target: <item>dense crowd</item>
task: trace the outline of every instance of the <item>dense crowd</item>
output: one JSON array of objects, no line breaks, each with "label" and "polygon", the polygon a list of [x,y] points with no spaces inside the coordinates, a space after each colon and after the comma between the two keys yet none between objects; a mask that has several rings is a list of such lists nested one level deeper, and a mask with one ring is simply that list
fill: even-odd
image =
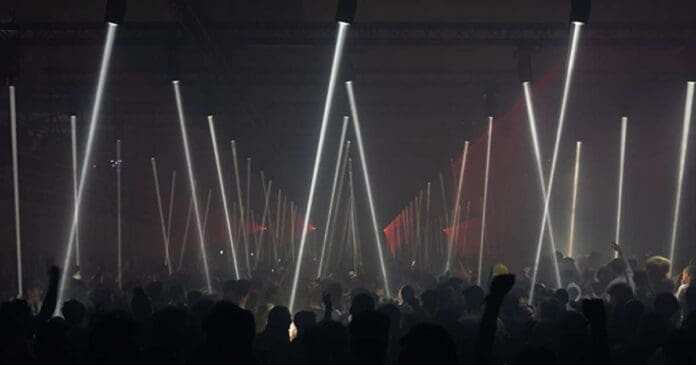
[{"label": "dense crowd", "polygon": [[561,289],[554,289],[541,283],[535,285],[530,302],[531,282],[525,271],[515,276],[503,265],[494,265],[484,286],[477,286],[469,275],[445,275],[438,277],[407,267],[397,270],[394,281],[402,281],[396,298],[387,298],[377,280],[351,275],[311,281],[302,289],[294,314],[284,305],[288,276],[279,271],[257,272],[253,279],[232,280],[216,283],[217,295],[190,289],[194,285],[177,275],[160,280],[143,279],[125,284],[121,289],[104,273],[83,281],[77,271],[70,274],[65,303],[56,303],[60,272],[55,266],[49,270],[48,284],[41,290],[32,287],[24,296],[0,304],[0,364],[170,364],[382,364],[631,364],[696,364],[696,266],[691,264],[671,277],[671,263],[663,257],[652,257],[642,262],[626,258],[617,245],[618,258],[601,265],[597,253],[577,259],[559,256]]}]

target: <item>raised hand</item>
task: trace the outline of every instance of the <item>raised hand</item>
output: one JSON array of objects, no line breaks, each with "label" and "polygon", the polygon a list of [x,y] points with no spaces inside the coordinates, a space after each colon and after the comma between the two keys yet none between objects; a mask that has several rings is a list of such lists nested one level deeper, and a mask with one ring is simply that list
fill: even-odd
[{"label": "raised hand", "polygon": [[620,254],[622,253],[622,249],[617,242],[613,241],[612,241],[610,245],[613,250]]},{"label": "raised hand", "polygon": [[511,290],[514,285],[515,281],[515,276],[512,274],[505,274],[499,275],[494,277],[491,286],[491,295],[497,298],[502,298]]}]

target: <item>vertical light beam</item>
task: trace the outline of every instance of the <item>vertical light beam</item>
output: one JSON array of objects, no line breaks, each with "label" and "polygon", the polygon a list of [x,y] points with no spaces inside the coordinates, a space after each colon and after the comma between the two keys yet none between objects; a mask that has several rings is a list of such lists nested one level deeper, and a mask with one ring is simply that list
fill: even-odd
[{"label": "vertical light beam", "polygon": [[344,146],[343,142],[345,139],[349,117],[344,116],[339,142],[339,146],[336,161],[331,191],[328,211],[324,231],[317,275],[317,279],[321,278],[324,261],[324,259],[331,221],[336,191],[341,167],[342,157]]},{"label": "vertical light beam", "polygon": [[212,294],[213,290],[209,270],[207,258],[207,254],[205,250],[205,241],[201,222],[200,211],[198,200],[193,168],[190,152],[185,119],[178,80],[173,80],[172,83],[174,91],[182,139],[187,166],[191,194],[193,201],[194,213],[199,239],[200,251],[203,259],[204,269],[204,273],[208,292]]},{"label": "vertical light beam", "polygon": [[451,233],[448,241],[447,258],[445,270],[445,273],[449,272],[451,267],[451,261],[452,257],[455,232],[455,225],[458,223],[460,210],[460,203],[462,190],[465,171],[469,145],[469,141],[465,141],[465,142],[462,154],[462,162],[460,166],[459,177],[458,181],[456,198],[454,202],[452,217],[450,224]]},{"label": "vertical light beam", "polygon": [[214,126],[214,121],[213,116],[208,116],[208,121],[214,155],[220,190],[220,193],[223,206],[226,228],[227,230],[229,243],[232,256],[236,279],[239,280],[240,276],[238,265],[236,249],[231,224],[223,177],[220,160],[216,134]]},{"label": "vertical light beam", "polygon": [[91,160],[91,154],[99,119],[99,113],[110,60],[117,28],[117,24],[109,22],[107,26],[107,32],[100,67],[88,133],[80,176],[77,198],[73,214],[69,237],[67,241],[62,273],[59,287],[57,304],[55,314],[59,315],[63,303],[68,272],[70,272],[69,267],[72,256],[73,244],[76,231],[76,226],[80,208],[90,160]]},{"label": "vertical light beam", "polygon": [[122,201],[121,184],[122,180],[121,175],[122,170],[121,147],[121,140],[117,138],[116,145],[117,154],[116,158],[117,192],[117,264],[118,268],[117,277],[119,288],[122,288],[122,275],[123,271],[122,250]]},{"label": "vertical light beam", "polygon": [[[325,136],[333,100],[334,92],[342,53],[349,24],[345,22],[338,21],[338,31],[331,69],[328,88],[323,112],[318,143],[310,186],[308,200],[304,217],[307,221],[311,218],[314,196],[320,163],[322,158]],[[289,302],[289,311],[293,313],[298,283],[301,269],[305,243],[307,235],[308,221],[303,224],[298,253],[298,259],[296,260],[291,291],[291,296]]]},{"label": "vertical light beam", "polygon": [[673,267],[674,267],[674,263],[676,248],[681,200],[682,189],[688,146],[688,139],[690,128],[694,95],[694,89],[696,82],[690,80],[687,84],[687,90],[683,120],[682,137],[680,147],[680,155],[679,159],[677,183],[674,208],[672,229],[670,243],[670,252],[669,257]]},{"label": "vertical light beam", "polygon": [[[619,170],[619,176],[617,200],[617,211],[616,220],[615,237],[614,239],[616,243],[621,244],[620,239],[622,209],[623,182],[624,182],[625,153],[626,145],[627,121],[627,117],[624,116],[621,119],[620,153]],[[618,252],[615,252],[615,257],[618,257]]]},{"label": "vertical light beam", "polygon": [[184,254],[186,249],[186,246],[190,224],[193,205],[193,199],[190,199],[184,231],[182,239],[182,243],[180,253],[178,265],[178,270],[180,271],[182,267]]},{"label": "vertical light beam", "polygon": [[248,277],[250,277],[249,249],[247,232],[246,231],[244,202],[242,198],[241,181],[238,164],[238,159],[236,147],[236,143],[233,139],[230,143],[233,155],[233,162],[238,202],[239,212],[240,225],[244,247],[245,261],[247,272]]},{"label": "vertical light beam", "polygon": [[568,256],[573,258],[574,252],[574,237],[575,227],[578,186],[580,166],[580,161],[582,142],[577,140],[576,145],[576,149],[574,169],[573,186],[572,196],[571,211],[571,215],[569,232],[568,245]]},{"label": "vertical light beam", "polygon": [[[560,144],[564,124],[568,98],[571,85],[578,44],[583,24],[584,23],[575,21],[572,24],[573,27],[569,52],[562,98],[552,158],[547,187],[547,193],[544,199],[544,207],[537,245],[537,252],[530,290],[530,302],[533,301],[541,249],[540,248],[543,242],[543,235],[549,213],[549,204],[554,182],[555,172]],[[555,252],[552,256],[555,263],[556,257]],[[556,278],[559,282],[561,278]]]},{"label": "vertical light beam", "polygon": [[485,237],[487,202],[489,179],[491,149],[492,138],[493,117],[489,115],[488,120],[488,126],[487,145],[485,169],[483,202],[482,209],[481,228],[479,249],[478,264],[477,282],[480,287],[482,284],[482,274],[483,256],[483,252]]},{"label": "vertical light beam", "polygon": [[353,90],[352,81],[346,81],[346,87],[351,111],[356,141],[358,146],[358,150],[363,172],[363,176],[367,194],[375,241],[377,247],[378,257],[380,261],[380,266],[385,288],[385,296],[391,299],[391,295],[386,267],[384,259],[381,235],[377,220],[375,207],[367,164],[357,108]]},{"label": "vertical light beam", "polygon": [[151,157],[151,164],[154,180],[156,192],[156,199],[158,207],[158,211],[160,220],[161,231],[163,242],[165,257],[164,263],[167,266],[169,275],[173,274],[172,273],[172,266],[170,261],[169,248],[169,239],[167,235],[166,227],[165,223],[161,197],[161,191],[159,185],[157,166],[155,157]]},{"label": "vertical light beam", "polygon": [[20,203],[19,196],[18,173],[17,129],[15,88],[12,84],[9,87],[11,134],[12,157],[13,173],[13,186],[14,204],[15,226],[16,259],[17,261],[17,283],[18,297],[23,297],[23,277],[22,258],[21,235]]},{"label": "vertical light beam", "polygon": [[[76,118],[75,114],[70,116],[71,134],[71,141],[72,163],[73,187],[73,198],[74,210],[77,202],[78,182],[77,173],[78,173],[77,156],[77,141],[76,122]],[[79,233],[79,217],[75,216],[75,222],[76,226],[74,242],[75,248],[75,262],[78,267],[80,264],[80,256]]]},{"label": "vertical light beam", "polygon": [[[536,161],[537,173],[539,178],[542,195],[542,204],[545,200],[547,195],[547,191],[545,179],[545,175],[543,169],[542,160],[537,131],[536,126],[536,121],[529,81],[523,82],[523,87],[530,131],[533,149]],[[551,216],[549,215],[546,222],[551,246],[552,254],[555,257],[556,245],[551,220]],[[555,259],[553,261],[557,284],[560,288],[560,271],[557,260]],[[535,271],[538,264],[538,260],[540,256],[542,245],[538,245],[537,248],[537,254],[535,264]]]},{"label": "vertical light beam", "polygon": [[167,233],[168,241],[170,244],[170,253],[171,251],[171,226],[173,210],[175,193],[176,179],[176,170],[172,170],[172,175],[170,187],[169,207],[168,212]]}]

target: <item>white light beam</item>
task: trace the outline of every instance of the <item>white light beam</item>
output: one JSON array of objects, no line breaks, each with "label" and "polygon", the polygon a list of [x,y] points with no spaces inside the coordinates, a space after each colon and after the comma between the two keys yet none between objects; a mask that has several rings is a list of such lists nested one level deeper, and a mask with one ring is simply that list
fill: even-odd
[{"label": "white light beam", "polygon": [[[615,237],[614,241],[618,244],[621,244],[620,239],[622,209],[623,184],[624,180],[625,155],[626,145],[627,122],[628,118],[624,116],[621,119],[620,153],[619,174],[618,190],[617,199],[617,211],[616,220]],[[615,252],[615,257],[618,257],[618,252]]]},{"label": "white light beam", "polygon": [[[570,46],[562,99],[552,158],[547,187],[547,193],[544,200],[544,207],[538,242],[537,247],[541,246],[543,242],[543,235],[549,213],[549,204],[552,191],[558,154],[565,118],[567,103],[571,84],[577,49],[583,23],[579,22],[572,22],[573,27]],[[538,248],[535,260],[535,265],[530,288],[530,303],[533,299],[538,271],[538,266],[540,255],[540,248]],[[552,256],[555,263],[556,257],[555,252]]]},{"label": "white light beam", "polygon": [[324,229],[324,232],[317,275],[317,279],[321,278],[324,261],[324,259],[331,221],[334,203],[342,159],[341,158],[343,153],[345,136],[346,136],[349,117],[344,116],[339,143],[331,191],[328,212]]},{"label": "white light beam", "polygon": [[574,241],[576,214],[577,198],[579,177],[580,165],[581,152],[582,142],[577,140],[576,145],[576,150],[574,168],[573,189],[572,193],[571,214],[569,233],[568,244],[568,256],[573,258],[574,252]]},{"label": "white light beam", "polygon": [[338,31],[331,69],[328,88],[323,112],[318,143],[310,186],[308,200],[304,217],[307,222],[303,225],[298,254],[298,257],[296,261],[291,290],[291,296],[289,302],[289,309],[292,314],[293,312],[300,273],[307,234],[308,222],[311,217],[315,190],[323,151],[325,136],[333,100],[335,85],[346,35],[349,27],[348,23],[338,21]]},{"label": "white light beam", "polygon": [[[78,182],[77,147],[76,117],[77,116],[71,114],[70,118],[71,132],[71,141],[72,163],[73,187],[73,209],[75,209],[77,202]],[[75,223],[76,227],[74,243],[75,247],[75,262],[78,267],[80,264],[80,256],[79,233],[79,217],[75,216]]]},{"label": "white light beam", "polygon": [[228,235],[228,239],[232,256],[236,279],[239,280],[240,276],[238,265],[236,249],[235,245],[228,206],[220,160],[216,134],[214,126],[214,121],[213,116],[208,116],[208,121],[210,132],[216,167],[217,172],[221,198],[223,207],[226,227]]},{"label": "white light beam", "polygon": [[[542,193],[542,202],[546,200],[547,192],[545,176],[543,169],[542,160],[536,125],[536,121],[531,92],[529,82],[523,82],[523,87],[529,125],[533,148],[540,185]],[[556,246],[551,220],[551,216],[549,215],[546,222],[549,235],[549,240],[551,245],[552,253],[555,258]],[[556,276],[557,284],[560,288],[560,271],[557,260],[554,259],[554,268]],[[540,244],[537,248],[537,261],[535,261],[535,271],[538,267],[538,259],[540,255],[542,247]]]},{"label": "white light beam", "polygon": [[22,256],[21,233],[20,201],[18,179],[18,155],[16,108],[15,87],[11,84],[9,87],[10,111],[11,133],[12,161],[13,169],[13,188],[14,204],[15,226],[15,238],[16,248],[18,296],[20,299],[23,295],[23,279]]},{"label": "white light beam", "polygon": [[67,241],[62,273],[59,287],[57,303],[55,314],[60,316],[60,309],[64,300],[65,288],[70,270],[68,269],[71,262],[74,239],[76,232],[77,216],[78,218],[88,169],[90,164],[91,154],[99,119],[99,113],[110,60],[117,28],[117,24],[109,22],[107,28],[107,32],[100,67],[88,133],[80,176],[80,182],[78,188],[77,201],[75,205],[70,231],[69,237]]},{"label": "white light beam", "polygon": [[452,230],[448,241],[447,258],[445,270],[445,273],[449,272],[451,267],[451,261],[452,257],[455,232],[456,231],[454,227],[458,222],[460,210],[460,203],[463,184],[464,177],[469,145],[469,141],[465,141],[465,142],[462,154],[462,162],[460,166],[459,177],[458,181],[456,198],[454,203],[452,215],[452,221],[449,223]]},{"label": "white light beam", "polygon": [[374,201],[372,191],[372,186],[370,182],[367,164],[357,108],[353,90],[352,81],[347,81],[346,84],[347,91],[352,117],[356,141],[357,142],[359,155],[362,167],[364,181],[368,199],[375,241],[377,247],[378,257],[380,261],[380,266],[385,288],[385,296],[391,299],[391,295],[386,267],[384,259],[381,235],[377,220]]},{"label": "white light beam", "polygon": [[151,164],[156,192],[156,199],[158,207],[158,211],[160,220],[161,231],[163,242],[165,257],[164,263],[167,266],[169,275],[173,274],[172,273],[172,268],[170,260],[169,249],[169,239],[167,234],[161,197],[161,191],[159,185],[157,166],[155,157],[151,157]]},{"label": "white light beam", "polygon": [[479,251],[478,262],[477,282],[480,287],[482,284],[482,275],[483,253],[485,234],[487,203],[489,179],[491,148],[492,139],[493,117],[489,115],[488,120],[488,124],[487,147],[485,169],[484,186],[483,203],[482,210],[481,227]]},{"label": "white light beam", "polygon": [[690,128],[694,95],[694,90],[696,82],[692,81],[688,81],[683,121],[682,137],[680,147],[680,152],[676,192],[670,243],[670,252],[669,257],[673,267],[674,267],[674,263],[676,248],[681,200],[682,189],[688,146],[688,139]]},{"label": "white light beam", "polygon": [[188,138],[185,119],[178,80],[173,80],[172,83],[176,101],[179,122],[187,166],[189,181],[193,203],[195,220],[199,239],[200,251],[203,259],[204,267],[204,273],[208,292],[212,293],[213,291],[205,248],[206,247],[200,215],[200,210],[198,202],[197,193],[191,156],[190,153]]}]

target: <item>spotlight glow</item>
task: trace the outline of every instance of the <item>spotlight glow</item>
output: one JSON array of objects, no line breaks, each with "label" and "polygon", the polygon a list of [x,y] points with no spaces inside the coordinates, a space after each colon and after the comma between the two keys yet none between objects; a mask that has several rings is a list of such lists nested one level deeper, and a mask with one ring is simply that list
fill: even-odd
[{"label": "spotlight glow", "polygon": [[459,223],[460,203],[463,184],[464,177],[467,158],[468,153],[469,141],[465,141],[465,142],[462,154],[462,162],[460,166],[459,176],[457,188],[457,193],[453,208],[452,216],[452,220],[450,223],[450,227],[452,227],[453,232],[450,234],[448,242],[447,257],[446,265],[445,269],[445,273],[449,272],[451,267],[451,260],[452,256],[454,239],[455,239],[454,229],[455,225]]},{"label": "spotlight glow", "polygon": [[164,248],[165,258],[164,262],[168,269],[169,275],[173,274],[172,273],[172,267],[170,259],[169,250],[169,239],[166,230],[164,215],[161,198],[161,191],[159,185],[158,175],[156,161],[155,157],[151,157],[151,164],[154,180],[156,192],[156,197],[160,222],[162,236]]},{"label": "spotlight glow", "polygon": [[[535,158],[536,162],[537,172],[539,178],[542,195],[542,203],[544,203],[547,195],[547,191],[545,179],[545,175],[543,169],[542,160],[536,126],[536,121],[531,92],[530,89],[529,82],[524,82],[523,87],[530,131]],[[549,241],[551,245],[552,254],[555,258],[556,245],[551,220],[551,216],[549,215],[546,222],[549,236]],[[560,271],[557,260],[554,259],[553,261],[557,284],[560,288]],[[538,264],[542,248],[542,245],[538,245],[535,262],[535,270],[538,269]]]},{"label": "spotlight glow", "polygon": [[581,150],[582,142],[577,140],[576,145],[576,149],[574,169],[573,188],[572,197],[571,214],[568,243],[568,256],[573,258],[574,250],[574,241],[575,221],[577,200],[578,186],[580,163]]},{"label": "spotlight glow", "polygon": [[[304,217],[307,221],[311,218],[315,189],[318,176],[318,172],[321,161],[327,127],[333,100],[335,86],[339,68],[342,53],[349,24],[344,22],[338,22],[338,31],[331,69],[328,88],[323,112],[318,143],[310,186],[308,200]],[[303,225],[299,249],[294,272],[290,298],[288,307],[291,313],[293,313],[297,289],[300,273],[307,234],[308,221]]]},{"label": "spotlight glow", "polygon": [[687,84],[687,90],[683,120],[682,137],[680,147],[680,155],[679,159],[677,183],[671,235],[670,244],[670,250],[669,257],[673,267],[675,266],[674,262],[676,249],[676,244],[678,229],[682,190],[688,145],[688,139],[690,128],[694,95],[694,90],[696,82],[690,80]]},{"label": "spotlight glow", "polygon": [[[619,172],[618,192],[617,197],[617,210],[616,221],[615,236],[614,240],[617,244],[621,244],[620,238],[621,222],[622,205],[623,185],[624,177],[625,155],[626,143],[627,121],[627,117],[621,117],[620,155]],[[615,252],[615,257],[618,257],[618,252]]]},{"label": "spotlight glow", "polygon": [[[562,98],[552,158],[547,187],[547,192],[544,201],[544,206],[540,228],[539,238],[537,244],[537,252],[530,290],[530,302],[532,302],[534,297],[534,290],[536,283],[541,247],[543,240],[543,234],[549,214],[549,207],[550,197],[552,192],[556,166],[565,117],[568,98],[571,85],[578,44],[583,24],[580,22],[572,22],[573,27],[569,52]],[[552,256],[555,264],[557,266],[555,252]],[[560,283],[560,277],[556,280]]]},{"label": "spotlight glow", "polygon": [[341,165],[344,146],[343,142],[345,139],[349,117],[344,116],[339,143],[334,174],[331,191],[328,210],[322,243],[319,263],[317,275],[317,279],[321,278],[324,261],[325,251],[329,233],[329,228],[332,222],[331,221],[334,203]]},{"label": "spotlight glow", "polygon": [[346,85],[356,140],[363,173],[363,176],[367,194],[375,241],[380,262],[380,266],[385,288],[385,296],[391,299],[391,295],[383,252],[381,235],[377,221],[372,189],[369,177],[367,162],[365,154],[357,108],[352,85],[352,81],[347,81]]},{"label": "spotlight glow", "polygon": [[191,194],[193,201],[194,213],[199,241],[201,255],[203,260],[204,268],[204,273],[206,281],[207,289],[209,293],[213,292],[212,284],[210,276],[208,262],[205,247],[205,242],[200,215],[200,210],[198,202],[196,185],[190,152],[185,119],[178,80],[172,81],[176,102],[181,133],[184,149],[188,173]]},{"label": "spotlight glow", "polygon": [[58,297],[55,314],[60,316],[60,309],[64,300],[65,288],[67,282],[70,262],[72,256],[73,244],[76,231],[76,226],[80,208],[90,160],[95,137],[101,103],[114,41],[116,33],[117,25],[113,23],[108,23],[106,37],[101,62],[90,122],[88,134],[80,176],[80,182],[78,188],[78,192],[71,225],[69,237],[67,241],[62,273],[58,293]]},{"label": "spotlight glow", "polygon": [[11,134],[12,160],[13,170],[13,188],[14,204],[15,226],[15,233],[16,253],[17,267],[18,297],[23,297],[23,270],[22,266],[21,233],[20,210],[20,205],[18,179],[18,162],[17,139],[16,103],[15,92],[14,86],[10,85],[9,87]]},{"label": "spotlight glow", "polygon": [[244,210],[245,205],[242,197],[241,184],[241,180],[239,172],[237,151],[236,148],[236,143],[233,139],[231,142],[231,147],[233,155],[233,162],[238,202],[239,214],[240,219],[242,222],[240,226],[242,233],[243,244],[244,244],[245,261],[247,272],[248,277],[250,277],[250,272],[249,252],[248,239],[246,229],[246,224],[244,224],[245,208]]},{"label": "spotlight glow", "polygon": [[226,195],[225,188],[218,149],[216,133],[215,132],[213,116],[208,116],[208,121],[212,144],[214,155],[220,190],[220,195],[222,202],[224,212],[225,222],[231,252],[232,256],[236,279],[239,280],[240,276],[237,259],[235,243],[233,238],[233,234]]},{"label": "spotlight glow", "polygon": [[[71,132],[71,146],[72,158],[73,192],[73,198],[74,210],[77,202],[78,182],[77,174],[78,172],[77,157],[77,148],[76,125],[76,115],[70,116]],[[79,217],[75,216],[75,224],[76,226],[74,243],[75,247],[75,261],[76,265],[80,266],[80,256],[79,233]]]},{"label": "spotlight glow", "polygon": [[493,116],[488,116],[488,128],[487,145],[485,169],[483,202],[482,209],[481,228],[479,250],[478,261],[477,282],[480,287],[482,284],[482,274],[483,256],[483,252],[485,237],[486,216],[488,189],[489,181],[490,161],[492,137],[493,121]]}]

